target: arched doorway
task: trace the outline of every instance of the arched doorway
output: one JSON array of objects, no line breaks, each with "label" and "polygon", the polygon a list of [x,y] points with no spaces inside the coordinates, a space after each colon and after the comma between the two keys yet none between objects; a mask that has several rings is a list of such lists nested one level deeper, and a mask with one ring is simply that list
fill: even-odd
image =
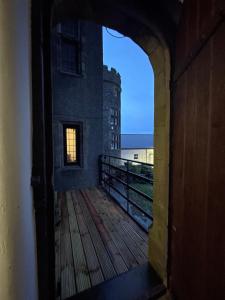
[{"label": "arched doorway", "polygon": [[[68,0],[69,1],[56,1],[53,6],[49,3],[33,4],[33,64],[35,72],[33,74],[34,80],[33,95],[34,107],[45,107],[45,109],[35,110],[33,114],[34,122],[34,129],[38,134],[38,139],[33,139],[34,163],[33,173],[34,181],[34,196],[36,204],[40,201],[36,220],[37,226],[37,239],[39,274],[39,289],[44,298],[47,285],[52,287],[53,279],[51,274],[54,267],[53,244],[54,238],[52,212],[53,208],[52,191],[52,128],[51,120],[52,110],[49,100],[51,96],[50,61],[50,42],[49,29],[52,25],[66,18],[78,18],[95,22],[117,30],[135,41],[148,55],[155,72],[155,147],[157,154],[155,162],[156,167],[155,176],[154,204],[155,225],[151,231],[150,238],[149,256],[152,264],[165,283],[167,282],[167,256],[168,218],[169,144],[170,79],[170,71],[171,65],[170,52],[173,51],[175,32],[181,8],[175,0],[168,5],[160,1],[149,9],[148,5],[139,7],[138,2],[134,1],[128,5],[122,5],[117,2],[105,1],[76,2]],[[39,178],[40,168],[45,173],[42,182]],[[48,251],[46,251],[46,230],[48,234]],[[38,140],[44,142],[44,153],[42,146]],[[44,122],[44,128],[42,123],[36,121],[42,119]],[[39,47],[44,42],[44,47]],[[42,198],[43,193],[47,198]]]},{"label": "arched doorway", "polygon": [[166,40],[163,36],[166,32],[161,32],[154,23],[154,15],[152,24],[148,23],[137,15],[116,3],[107,4],[99,3],[92,4],[88,2],[84,4],[78,1],[76,3],[69,1],[57,1],[53,9],[53,24],[68,18],[78,18],[95,22],[114,29],[128,36],[140,46],[148,55],[153,67],[155,76],[155,144],[154,193],[154,202],[153,206],[154,216],[154,225],[149,234],[149,260],[166,284],[167,279],[168,223],[169,173],[169,135],[170,113],[170,52]]}]

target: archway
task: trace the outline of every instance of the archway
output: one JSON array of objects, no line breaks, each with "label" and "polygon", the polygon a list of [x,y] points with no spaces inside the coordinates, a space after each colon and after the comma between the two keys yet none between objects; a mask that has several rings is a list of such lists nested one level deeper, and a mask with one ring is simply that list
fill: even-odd
[{"label": "archway", "polygon": [[157,16],[157,9],[152,16],[152,23],[147,22],[137,14],[125,7],[113,2],[108,4],[98,3],[93,4],[88,1],[84,3],[80,1],[75,2],[70,0],[64,1],[56,1],[53,11],[53,24],[68,18],[77,18],[95,22],[114,29],[128,36],[142,48],[148,55],[153,67],[155,76],[155,155],[154,182],[154,192],[153,190],[154,200],[153,208],[154,214],[154,225],[149,234],[149,260],[166,285],[167,281],[167,262],[168,240],[168,209],[169,187],[169,135],[170,113],[170,51],[167,42],[169,35],[166,35],[165,28],[163,33],[159,30],[156,22],[154,21]]}]

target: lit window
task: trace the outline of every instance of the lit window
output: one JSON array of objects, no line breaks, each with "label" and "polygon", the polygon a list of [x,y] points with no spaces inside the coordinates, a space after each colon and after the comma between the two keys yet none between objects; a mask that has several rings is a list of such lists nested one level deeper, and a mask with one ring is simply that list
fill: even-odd
[{"label": "lit window", "polygon": [[134,159],[138,159],[138,154],[134,154]]},{"label": "lit window", "polygon": [[80,147],[80,130],[79,126],[70,126],[64,125],[64,161],[65,165],[70,165],[70,164],[74,165],[78,165],[80,162],[80,155],[79,151]]}]

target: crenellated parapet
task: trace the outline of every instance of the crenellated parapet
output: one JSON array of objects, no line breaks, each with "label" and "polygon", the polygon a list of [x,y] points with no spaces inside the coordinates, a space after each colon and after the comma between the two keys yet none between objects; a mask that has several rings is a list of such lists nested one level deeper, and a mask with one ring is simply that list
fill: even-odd
[{"label": "crenellated parapet", "polygon": [[103,68],[103,80],[109,82],[113,83],[119,86],[120,88],[121,83],[121,79],[120,75],[115,68],[113,68],[109,69],[107,65],[104,65]]}]

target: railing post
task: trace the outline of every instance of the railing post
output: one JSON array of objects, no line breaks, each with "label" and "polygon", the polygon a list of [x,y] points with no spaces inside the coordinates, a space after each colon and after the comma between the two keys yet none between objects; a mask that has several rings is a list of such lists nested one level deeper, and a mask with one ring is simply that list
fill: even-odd
[{"label": "railing post", "polygon": [[126,176],[127,182],[127,192],[126,190],[127,194],[127,212],[129,215],[129,162],[127,161],[126,175],[128,176]]},{"label": "railing post", "polygon": [[[111,175],[111,158],[109,155],[109,175]],[[111,196],[111,192],[110,185],[111,177],[109,177],[109,186],[108,184],[109,188],[109,193]]]},{"label": "railing post", "polygon": [[[137,163],[136,161],[128,160],[104,154],[99,156],[99,179],[104,186],[105,190],[112,196],[117,202],[131,218],[146,230],[145,224],[135,218],[135,214],[132,213],[130,205],[139,211],[152,222],[153,218],[151,214],[151,209],[148,213],[148,208],[142,206],[142,203],[137,203],[136,198],[130,197],[130,189],[132,193],[136,193],[133,195],[138,195],[148,200],[152,203],[152,199],[148,193],[142,190],[141,187],[135,187],[135,185],[132,185],[132,179],[137,178],[143,180],[148,183],[153,184],[153,180],[145,176],[147,174],[137,172],[135,168],[130,167],[129,163]],[[125,161],[125,163],[118,166],[112,163],[113,159],[119,159]],[[126,199],[127,202],[125,206],[121,202],[116,196],[117,194]],[[124,186],[123,190],[120,189],[120,185],[114,184],[118,182]],[[119,176],[117,172],[114,173],[114,169],[115,171],[122,172],[124,176]],[[147,165],[153,167],[153,165],[147,164],[142,165]],[[116,192],[111,195],[111,191]],[[140,161],[139,164],[143,164]],[[105,170],[104,166],[107,166]],[[112,185],[110,184],[112,179]],[[143,220],[144,223],[147,220]],[[106,175],[104,178],[104,173]],[[108,177],[108,180],[105,179]]]},{"label": "railing post", "polygon": [[102,154],[101,156],[100,154],[98,163],[99,165],[99,185],[102,185],[102,181],[103,179],[102,174],[103,176],[102,171]]}]

